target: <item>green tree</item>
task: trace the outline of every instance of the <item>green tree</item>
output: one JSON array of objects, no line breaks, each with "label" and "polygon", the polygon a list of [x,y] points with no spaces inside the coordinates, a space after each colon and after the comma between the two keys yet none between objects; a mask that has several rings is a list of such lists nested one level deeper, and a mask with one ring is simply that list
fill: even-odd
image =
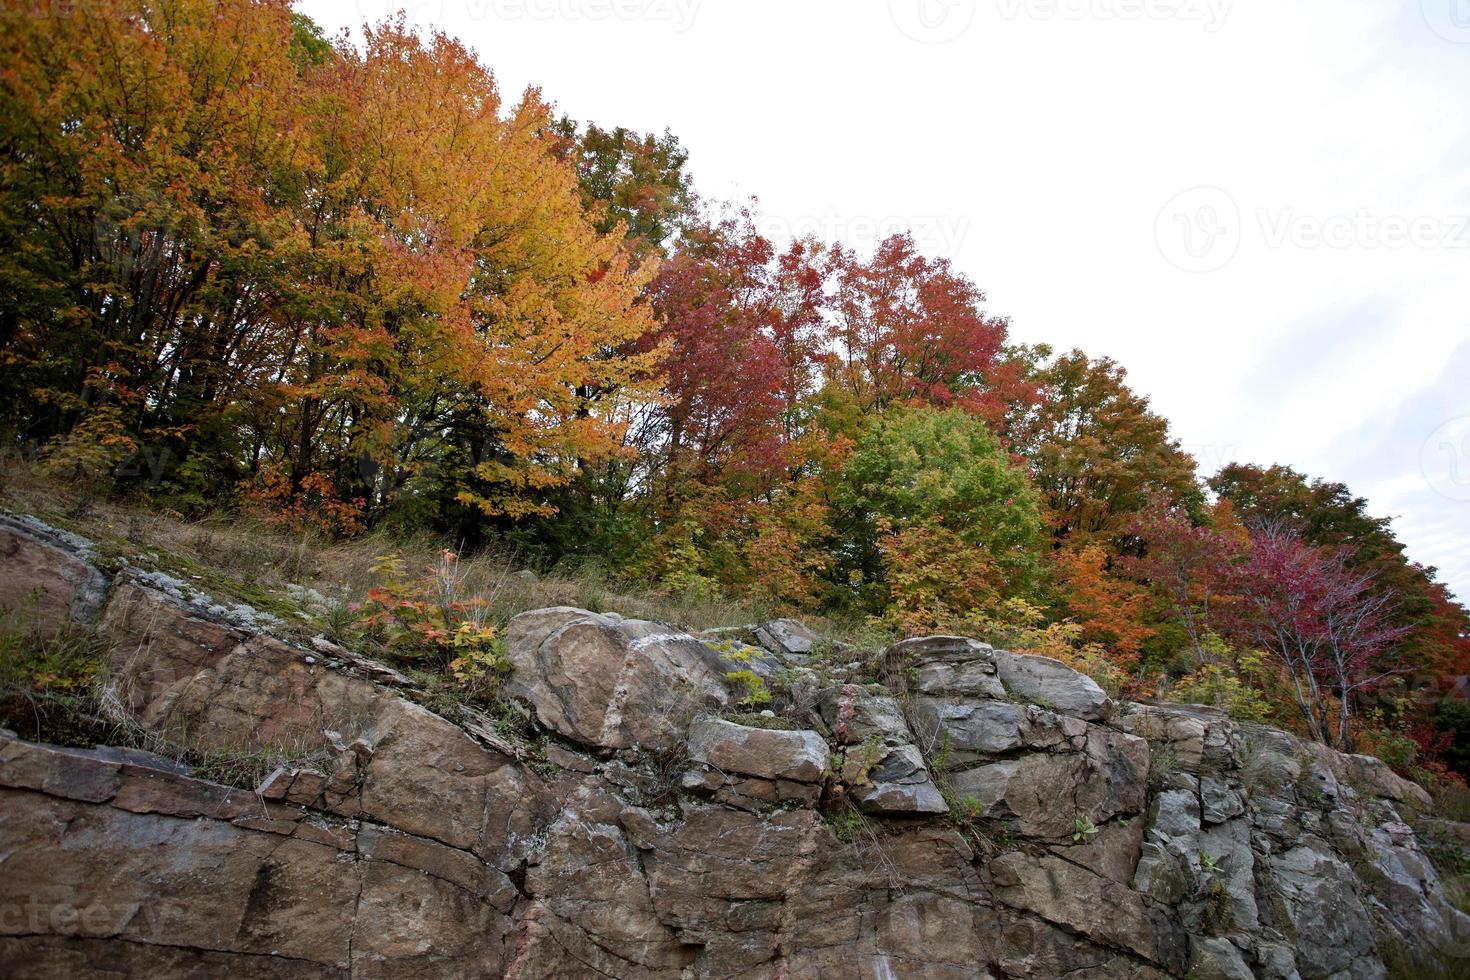
[{"label": "green tree", "polygon": [[[890,595],[896,555],[933,556],[941,541],[973,553],[976,577],[988,579],[996,596],[1028,595],[1036,585],[1043,531],[1039,499],[1024,470],[1012,463],[999,441],[982,420],[961,409],[899,408],[868,419],[840,479],[836,524],[847,540],[840,569],[853,582],[877,586],[868,598],[883,603],[899,598]],[[930,592],[946,592],[931,582],[924,587]]]},{"label": "green tree", "polygon": [[676,136],[666,130],[662,135],[638,133],[620,126],[607,130],[589,122],[584,130],[575,120],[563,115],[552,128],[559,141],[557,153],[574,164],[585,203],[600,234],[607,234],[621,226],[640,254],[661,253],[695,209],[696,199],[689,174],[684,170],[689,156]]}]

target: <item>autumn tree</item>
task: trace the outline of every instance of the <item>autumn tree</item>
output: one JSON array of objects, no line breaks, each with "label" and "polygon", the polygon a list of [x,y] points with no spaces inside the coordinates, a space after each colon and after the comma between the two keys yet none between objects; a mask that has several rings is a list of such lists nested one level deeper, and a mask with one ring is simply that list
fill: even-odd
[{"label": "autumn tree", "polygon": [[1379,587],[1372,573],[1352,570],[1343,551],[1309,546],[1297,532],[1283,525],[1262,525],[1252,535],[1250,554],[1241,574],[1243,601],[1235,616],[1244,635],[1283,666],[1291,680],[1295,702],[1312,737],[1339,750],[1350,751],[1354,697],[1360,691],[1380,682],[1393,671],[1382,662],[1384,654],[1408,632],[1392,622],[1395,598]]},{"label": "autumn tree", "polygon": [[1129,522],[1157,496],[1198,513],[1203,498],[1195,479],[1194,461],[1169,434],[1167,421],[1152,411],[1147,400],[1126,385],[1126,371],[1108,358],[1093,359],[1077,349],[1047,362],[1036,364],[1031,375],[1038,396],[1033,406],[1013,420],[1006,431],[1016,449],[1025,456],[1046,502],[1053,534],[1079,548],[1094,540],[1107,545],[1127,533]]},{"label": "autumn tree", "polygon": [[865,425],[841,476],[837,529],[847,543],[839,567],[860,591],[876,592],[880,607],[892,604],[904,624],[956,622],[996,605],[1002,596],[1030,594],[1036,584],[1041,536],[1040,503],[1023,470],[1015,466],[984,422],[960,409],[911,408],[892,410],[872,417]]},{"label": "autumn tree", "polygon": [[797,242],[778,255],[772,243],[754,230],[749,214],[740,214],[691,233],[664,266],[650,289],[651,306],[661,325],[649,341],[663,346],[668,399],[663,411],[663,473],[674,481],[689,473],[704,481],[723,470],[779,470],[787,464],[782,453],[798,433],[794,413],[814,382],[823,309],[822,280],[810,243]]},{"label": "autumn tree", "polygon": [[895,235],[882,242],[868,260],[840,246],[833,249],[830,260],[833,279],[832,361],[827,377],[866,410],[881,412],[891,405],[916,404],[959,406],[997,424],[1005,412],[1004,402],[988,382],[1006,337],[1007,321],[983,312],[984,293],[962,275],[955,272],[947,260],[922,256],[911,235]]},{"label": "autumn tree", "polygon": [[639,294],[652,270],[637,272],[623,235],[599,232],[586,212],[577,173],[556,155],[549,109],[535,93],[504,107],[489,71],[456,41],[411,35],[401,19],[368,28],[363,46],[331,48],[283,2],[103,2],[5,8],[4,147],[11,180],[0,203],[1,276],[17,287],[4,301],[5,387],[31,408],[13,421],[38,440],[67,436],[167,444],[175,462],[168,479],[196,482],[202,499],[220,496],[247,473],[257,494],[282,507],[308,492],[329,507],[359,497],[380,512],[408,493],[430,493],[438,509],[509,518],[545,511],[544,495],[582,465],[620,451],[623,422],[603,404],[612,393],[652,383],[653,356],[635,349],[652,325]]},{"label": "autumn tree", "polygon": [[323,113],[341,121],[334,138],[346,169],[330,183],[348,189],[348,213],[382,214],[368,237],[381,254],[369,283],[370,315],[346,317],[353,340],[342,354],[375,358],[374,344],[390,344],[395,377],[382,379],[393,400],[391,413],[368,420],[390,467],[425,453],[447,495],[486,516],[513,518],[546,511],[545,490],[568,482],[579,468],[620,452],[623,428],[611,393],[653,390],[654,356],[633,346],[653,325],[638,295],[652,269],[633,273],[631,254],[620,236],[599,233],[582,208],[576,175],[556,158],[548,135],[550,111],[533,90],[510,108],[501,106],[492,75],[459,43],[439,34],[423,41],[396,22],[369,31],[362,51],[343,49]]},{"label": "autumn tree", "polygon": [[1149,598],[1143,587],[1116,572],[1112,567],[1112,557],[1105,548],[1093,543],[1080,548],[1064,547],[1054,552],[1052,562],[1064,614],[1081,626],[1083,641],[1101,644],[1116,664],[1128,668],[1138,660],[1145,642],[1157,632],[1148,624]]},{"label": "autumn tree", "polygon": [[1208,481],[1211,489],[1232,504],[1242,519],[1255,524],[1295,527],[1307,545],[1344,550],[1351,569],[1372,574],[1381,587],[1397,594],[1393,622],[1409,630],[1392,652],[1400,667],[1437,679],[1470,673],[1470,613],[1449,595],[1434,569],[1411,562],[1393,531],[1390,519],[1370,515],[1368,502],[1341,483],[1309,478],[1288,466],[1226,465]]},{"label": "autumn tree", "polygon": [[22,437],[43,441],[74,431],[89,416],[112,419],[106,438],[129,437],[147,446],[170,473],[194,450],[214,459],[217,473],[238,463],[232,412],[278,356],[271,282],[293,251],[295,232],[290,212],[278,206],[305,160],[297,104],[301,66],[313,61],[285,0],[171,0],[157,4],[112,0],[81,4],[43,1],[0,9],[0,152],[6,176],[0,195],[0,341],[6,352],[0,381]]},{"label": "autumn tree", "polygon": [[687,169],[688,154],[676,136],[666,130],[662,135],[640,134],[621,126],[606,130],[590,122],[584,128],[565,114],[553,124],[557,154],[574,165],[585,204],[599,233],[608,234],[621,227],[640,255],[663,254],[695,210],[696,199]]},{"label": "autumn tree", "polygon": [[1169,616],[1182,626],[1192,653],[1199,664],[1209,663],[1209,636],[1223,630],[1222,613],[1230,606],[1237,584],[1237,568],[1247,552],[1248,542],[1241,529],[1223,521],[1221,527],[1196,523],[1184,508],[1170,504],[1166,498],[1158,497],[1132,521],[1128,533],[1137,540],[1140,553],[1125,555],[1119,559],[1119,571],[1150,586]]}]

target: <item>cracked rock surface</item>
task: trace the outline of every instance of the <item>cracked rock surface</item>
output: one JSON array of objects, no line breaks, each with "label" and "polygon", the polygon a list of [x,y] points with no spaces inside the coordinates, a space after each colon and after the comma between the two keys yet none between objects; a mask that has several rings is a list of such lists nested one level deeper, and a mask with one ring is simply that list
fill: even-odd
[{"label": "cracked rock surface", "polygon": [[[290,743],[300,755],[248,791],[205,782],[174,762],[136,750],[60,748],[0,733],[0,959],[6,976],[837,978],[1384,978],[1379,949],[1389,939],[1418,952],[1470,939],[1470,921],[1451,904],[1414,828],[1431,819],[1425,794],[1373,758],[1341,755],[1200,706],[1115,704],[1090,680],[1058,663],[955,637],[915,638],[880,655],[882,670],[853,673],[854,650],[831,650],[791,620],[751,627],[740,640],[564,607],[523,614],[511,624],[509,690],[534,721],[530,737],[510,739],[474,710],[450,720],[415,702],[409,677],[323,640],[304,650],[125,570],[109,581],[80,542],[25,521],[0,522],[0,607],[31,601],[44,623],[97,622],[108,640],[106,673],[117,704],[138,726],[204,753]],[[793,692],[769,715],[739,715],[726,673],[746,669]],[[1470,829],[1438,820],[1435,832],[1470,839]]]}]

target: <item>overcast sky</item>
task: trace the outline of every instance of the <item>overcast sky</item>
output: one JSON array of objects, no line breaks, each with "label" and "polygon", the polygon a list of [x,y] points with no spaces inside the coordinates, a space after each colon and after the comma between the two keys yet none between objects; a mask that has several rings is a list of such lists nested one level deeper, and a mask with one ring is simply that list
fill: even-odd
[{"label": "overcast sky", "polygon": [[362,0],[303,0],[297,7],[333,31],[404,8],[418,26],[438,26],[476,47],[510,96],[533,84],[573,118],[679,135],[702,195],[717,198],[757,197],[772,237],[809,231],[861,247],[890,231],[911,226],[925,251],[946,256],[988,292],[990,311],[1011,317],[1013,337],[1117,358],[1208,474],[1225,462],[1288,463],[1309,474],[1345,482],[1394,523],[1414,559],[1436,566],[1462,599],[1470,599],[1470,192],[1470,111],[1470,0]]}]

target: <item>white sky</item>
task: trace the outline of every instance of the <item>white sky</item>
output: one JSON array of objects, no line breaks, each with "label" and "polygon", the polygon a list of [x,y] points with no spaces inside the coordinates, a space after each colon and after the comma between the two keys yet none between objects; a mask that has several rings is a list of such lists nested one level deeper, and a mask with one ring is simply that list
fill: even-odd
[{"label": "white sky", "polygon": [[1462,599],[1470,598],[1470,196],[1470,112],[1470,0],[303,0],[296,5],[332,32],[404,7],[418,26],[439,26],[477,49],[511,98],[532,83],[574,119],[678,134],[701,193],[712,198],[759,197],[769,233],[812,231],[860,246],[893,229],[912,225],[925,251],[946,256],[988,292],[990,311],[1011,316],[1013,337],[1117,358],[1209,474],[1225,462],[1288,463],[1311,475],[1343,481],[1394,522],[1415,560],[1435,565]]}]

